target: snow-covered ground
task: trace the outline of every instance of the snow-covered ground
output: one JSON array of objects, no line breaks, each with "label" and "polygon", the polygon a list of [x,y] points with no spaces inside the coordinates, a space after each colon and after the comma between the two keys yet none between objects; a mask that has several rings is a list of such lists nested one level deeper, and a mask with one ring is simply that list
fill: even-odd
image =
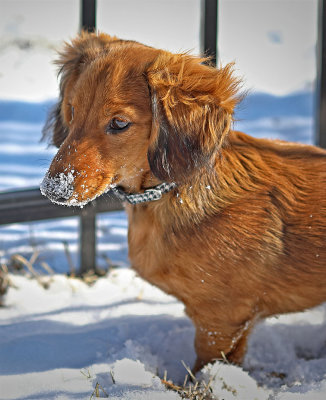
[{"label": "snow-covered ground", "polygon": [[[101,398],[136,400],[180,399],[177,393],[166,390],[158,377],[163,377],[166,369],[168,378],[178,384],[182,383],[187,372],[181,361],[190,366],[195,358],[193,347],[194,330],[190,321],[184,314],[182,304],[141,280],[128,267],[111,271],[109,275],[98,280],[92,287],[78,280],[59,275],[44,279],[50,286],[46,290],[34,279],[10,274],[11,286],[5,300],[5,308],[0,309],[0,400],[15,399],[90,399],[94,389],[98,388]],[[217,363],[205,367],[198,379],[207,381],[217,399],[276,399],[280,400],[291,399],[324,400],[326,391],[326,353],[325,336],[326,326],[325,305],[308,312],[269,319],[257,327],[251,337],[248,351],[243,368]]]}]

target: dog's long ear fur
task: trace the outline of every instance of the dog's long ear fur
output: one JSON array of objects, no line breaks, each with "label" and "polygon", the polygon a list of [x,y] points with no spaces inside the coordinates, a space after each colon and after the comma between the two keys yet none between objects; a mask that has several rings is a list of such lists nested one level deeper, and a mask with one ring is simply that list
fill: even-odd
[{"label": "dog's long ear fur", "polygon": [[102,52],[103,52],[110,42],[119,40],[117,37],[104,34],[91,33],[84,31],[69,43],[65,43],[63,51],[59,52],[59,58],[54,63],[59,66],[60,88],[59,99],[57,103],[50,112],[42,132],[43,138],[49,140],[50,144],[60,147],[67,136],[69,131],[64,122],[62,106],[64,98],[65,91],[68,85],[76,81],[85,64],[98,56]]},{"label": "dog's long ear fur", "polygon": [[237,94],[240,80],[233,77],[233,64],[229,64],[220,69],[205,65],[206,59],[194,57],[187,54],[179,54],[175,55],[167,52],[163,52],[147,70],[147,77],[151,90],[152,102],[153,124],[152,132],[148,154],[148,159],[152,171],[160,180],[167,181],[183,182],[190,179],[194,171],[210,163],[214,154],[222,147],[224,140],[230,129],[234,107],[241,98]]}]

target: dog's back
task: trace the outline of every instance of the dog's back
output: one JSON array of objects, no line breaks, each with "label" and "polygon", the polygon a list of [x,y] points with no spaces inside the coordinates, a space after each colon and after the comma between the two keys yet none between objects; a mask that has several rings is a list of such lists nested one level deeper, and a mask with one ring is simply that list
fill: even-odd
[{"label": "dog's back", "polygon": [[[229,183],[232,181],[230,174],[244,190],[230,207],[242,207],[241,225],[250,227],[256,219],[257,224],[263,224],[262,216],[256,218],[254,212],[265,213],[271,220],[265,227],[265,243],[266,264],[258,267],[257,274],[264,276],[266,291],[264,302],[267,314],[298,310],[316,305],[326,300],[326,151],[317,147],[285,142],[254,138],[239,132],[231,132],[230,143],[223,153],[220,166],[226,175]],[[243,236],[244,241],[255,241],[253,228],[249,237]],[[250,193],[255,193],[247,210],[243,204],[251,197]],[[234,165],[237,170],[230,173],[228,162]],[[268,263],[268,254],[274,257],[274,262]],[[252,246],[247,242],[247,249]],[[256,207],[262,207],[259,212]]]}]

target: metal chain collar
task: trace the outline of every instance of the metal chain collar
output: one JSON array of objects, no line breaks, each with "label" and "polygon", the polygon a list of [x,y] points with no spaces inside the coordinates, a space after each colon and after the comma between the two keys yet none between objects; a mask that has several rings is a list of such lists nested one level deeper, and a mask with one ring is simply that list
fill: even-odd
[{"label": "metal chain collar", "polygon": [[170,191],[176,187],[176,183],[162,183],[162,184],[146,190],[142,193],[138,194],[129,194],[120,188],[116,187],[112,188],[113,193],[123,202],[127,202],[131,204],[137,204],[146,202],[155,201],[161,199],[162,195]]}]

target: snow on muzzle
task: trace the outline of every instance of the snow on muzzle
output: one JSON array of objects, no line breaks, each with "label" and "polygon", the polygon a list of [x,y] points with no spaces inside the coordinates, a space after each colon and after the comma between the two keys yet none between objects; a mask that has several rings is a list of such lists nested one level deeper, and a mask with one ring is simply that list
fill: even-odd
[{"label": "snow on muzzle", "polygon": [[72,196],[74,191],[74,184],[73,186],[74,178],[72,172],[68,172],[67,174],[63,173],[58,174],[53,177],[47,172],[40,186],[40,190],[42,194],[50,199],[54,203],[64,205],[69,205],[69,200]]}]

